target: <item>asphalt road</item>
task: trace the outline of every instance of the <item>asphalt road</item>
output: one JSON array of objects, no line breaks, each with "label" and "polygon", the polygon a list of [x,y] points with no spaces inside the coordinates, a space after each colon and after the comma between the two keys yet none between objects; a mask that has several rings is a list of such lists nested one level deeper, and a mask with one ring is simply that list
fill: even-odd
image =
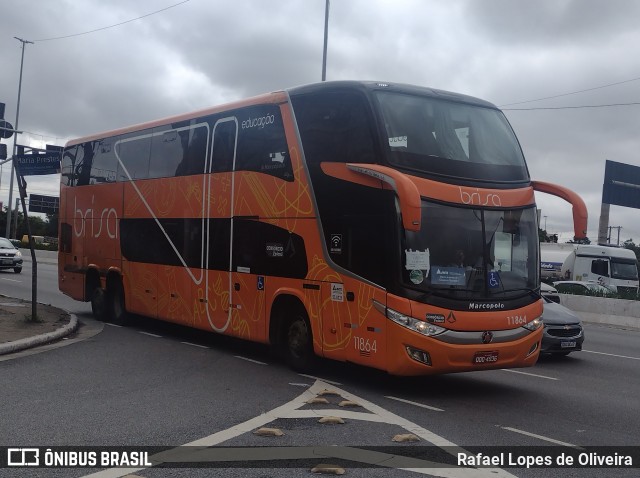
[{"label": "asphalt road", "polygon": [[[433,444],[455,454],[456,446],[468,449],[487,445],[486,454],[499,451],[544,456],[547,450],[535,447],[553,446],[554,451],[576,452],[577,447],[599,447],[599,454],[624,454],[627,446],[640,446],[640,332],[586,324],[585,350],[560,359],[541,359],[534,368],[507,371],[501,370],[412,379],[391,378],[374,370],[323,361],[315,377],[297,375],[272,357],[266,348],[147,320],[138,320],[128,328],[105,325],[102,332],[71,344],[0,361],[1,404],[0,446],[151,446],[172,447],[195,442],[199,445],[237,447],[243,457],[242,468],[151,468],[136,470],[114,469],[100,476],[124,476],[129,472],[145,477],[186,476],[313,476],[308,465],[290,468],[285,461],[255,462],[251,452],[265,446],[291,447],[291,453],[310,447],[337,445],[344,447],[417,447]],[[581,476],[638,476],[638,455],[633,469],[616,468],[580,469],[501,467],[496,473],[470,468],[419,469],[429,476],[520,476],[524,477]],[[57,292],[56,267],[49,264],[39,265],[39,300],[75,312],[88,331],[95,327],[88,304],[74,302]],[[20,275],[0,271],[0,294],[23,298],[31,298],[29,266]],[[0,469],[0,476],[86,476],[98,470],[69,469]],[[375,468],[350,461],[345,466],[348,476],[413,476],[418,473],[390,468]],[[341,395],[330,405],[305,405],[303,401],[328,387]],[[316,420],[324,414],[343,413],[346,424],[320,425]],[[398,444],[391,441],[392,436],[412,432],[422,438],[419,443]],[[262,437],[251,433],[260,426],[280,428],[284,437]],[[362,405],[349,411],[336,405],[338,400],[347,399]],[[369,460],[378,463],[395,451],[386,448]]]}]

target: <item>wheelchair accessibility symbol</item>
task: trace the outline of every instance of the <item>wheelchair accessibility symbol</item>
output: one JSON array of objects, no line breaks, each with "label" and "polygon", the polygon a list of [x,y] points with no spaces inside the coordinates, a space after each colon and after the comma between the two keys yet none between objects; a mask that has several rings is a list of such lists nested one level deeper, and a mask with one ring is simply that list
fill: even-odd
[{"label": "wheelchair accessibility symbol", "polygon": [[488,282],[489,288],[498,288],[500,285],[500,278],[498,272],[494,271],[492,271],[488,273]]}]

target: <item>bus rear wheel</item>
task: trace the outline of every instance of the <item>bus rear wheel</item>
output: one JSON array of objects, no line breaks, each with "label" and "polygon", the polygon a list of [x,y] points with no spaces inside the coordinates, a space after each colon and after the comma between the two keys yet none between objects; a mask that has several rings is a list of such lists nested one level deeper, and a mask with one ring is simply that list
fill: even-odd
[{"label": "bus rear wheel", "polygon": [[97,320],[104,321],[107,315],[107,301],[105,291],[102,287],[96,287],[93,292],[91,298],[91,304],[92,312],[94,316]]},{"label": "bus rear wheel", "polygon": [[112,323],[120,325],[124,325],[127,321],[128,317],[125,306],[124,288],[120,279],[118,279],[113,281],[109,288],[109,298],[110,318]]},{"label": "bus rear wheel", "polygon": [[308,371],[312,368],[315,357],[313,349],[313,343],[312,334],[308,319],[305,313],[296,311],[293,317],[289,322],[285,330],[284,351],[285,358],[290,367],[297,371]]}]

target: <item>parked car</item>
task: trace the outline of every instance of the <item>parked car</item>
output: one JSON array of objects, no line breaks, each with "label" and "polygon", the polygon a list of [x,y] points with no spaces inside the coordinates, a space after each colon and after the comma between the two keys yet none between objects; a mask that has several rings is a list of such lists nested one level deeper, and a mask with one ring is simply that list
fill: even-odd
[{"label": "parked car", "polygon": [[582,345],[584,341],[584,331],[581,323],[581,319],[569,309],[559,304],[554,302],[543,296],[544,303],[542,320],[544,328],[541,349],[541,354],[567,355],[572,352],[582,350]]},{"label": "parked car", "polygon": [[543,297],[548,299],[556,303],[560,304],[560,297],[556,288],[553,287],[546,283],[542,282],[541,285],[541,292],[540,292]]},{"label": "parked car", "polygon": [[558,293],[562,293],[580,295],[595,295],[610,296],[615,294],[615,292],[608,288],[595,282],[579,281],[557,281],[553,283]]},{"label": "parked car", "polygon": [[15,273],[20,273],[22,270],[23,260],[21,252],[7,239],[0,237],[0,269],[13,269]]}]

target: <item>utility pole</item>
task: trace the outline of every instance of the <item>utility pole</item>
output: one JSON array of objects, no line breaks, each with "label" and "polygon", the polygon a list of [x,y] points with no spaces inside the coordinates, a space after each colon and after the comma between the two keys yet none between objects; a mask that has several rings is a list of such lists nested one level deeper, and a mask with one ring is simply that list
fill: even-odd
[{"label": "utility pole", "polygon": [[[21,88],[23,69],[25,48],[27,44],[33,44],[33,42],[16,37],[13,37],[22,43],[22,50],[18,92],[16,112],[16,117],[14,129],[18,131],[21,92]],[[11,208],[13,196],[13,187],[15,172],[15,165],[12,160],[11,165],[10,183],[9,192],[9,199],[8,201],[9,207],[7,211],[6,238],[10,240],[11,218]],[[17,135],[14,136],[13,153],[13,157],[15,158],[17,147]]]},{"label": "utility pole", "polygon": [[326,68],[327,56],[328,34],[329,11],[330,5],[330,0],[326,0],[325,13],[324,36],[323,60],[322,69],[322,81],[326,81]]}]

